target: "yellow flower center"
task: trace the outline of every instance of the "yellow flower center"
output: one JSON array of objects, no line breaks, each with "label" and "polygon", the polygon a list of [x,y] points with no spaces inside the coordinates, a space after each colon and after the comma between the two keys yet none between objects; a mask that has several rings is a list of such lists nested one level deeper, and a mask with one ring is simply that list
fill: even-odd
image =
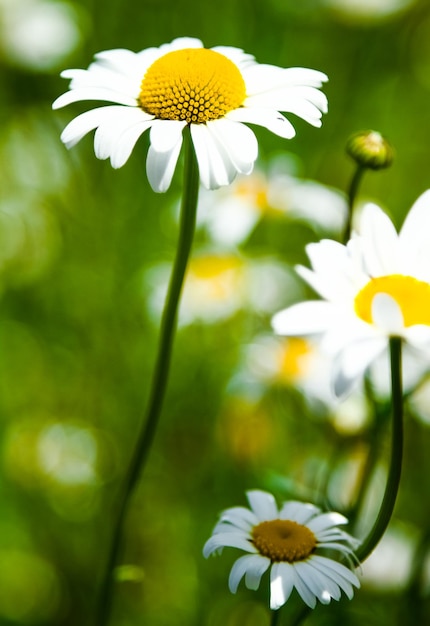
[{"label": "yellow flower center", "polygon": [[407,327],[419,324],[430,325],[430,284],[412,277],[395,274],[371,279],[360,291],[355,298],[354,304],[357,315],[363,320],[368,323],[373,323],[372,314],[372,302],[375,295],[382,293],[389,295],[396,301],[400,308],[403,316],[404,324]]},{"label": "yellow flower center", "polygon": [[315,536],[309,528],[293,521],[276,519],[274,520],[262,522],[253,528],[252,535],[253,543],[262,555],[267,557],[276,562],[283,561],[291,563],[298,561],[304,560],[310,556],[317,546],[317,541]]},{"label": "yellow flower center", "polygon": [[153,63],[147,71],[142,81],[139,99],[140,106],[148,113],[160,119],[185,121],[189,123],[203,123],[223,117],[228,112],[241,106],[246,96],[245,82],[237,66],[225,56],[215,51],[203,48],[176,50],[166,54]]}]

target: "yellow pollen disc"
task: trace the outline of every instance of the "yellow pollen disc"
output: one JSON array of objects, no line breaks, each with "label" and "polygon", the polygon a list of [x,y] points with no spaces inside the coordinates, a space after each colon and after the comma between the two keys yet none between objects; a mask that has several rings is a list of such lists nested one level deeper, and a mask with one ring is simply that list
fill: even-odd
[{"label": "yellow pollen disc", "polygon": [[315,536],[309,528],[293,521],[276,519],[277,520],[266,521],[255,526],[252,532],[253,543],[260,553],[275,562],[285,561],[291,563],[298,561],[304,560],[312,554],[318,544]]},{"label": "yellow pollen disc", "polygon": [[157,60],[148,69],[142,81],[139,102],[144,111],[160,119],[185,121],[189,123],[203,123],[223,117],[228,112],[241,106],[246,96],[245,82],[237,66],[225,56],[215,51],[203,48],[178,50],[168,53]]},{"label": "yellow pollen disc", "polygon": [[430,325],[430,284],[412,277],[394,274],[371,279],[357,295],[354,302],[355,311],[360,318],[369,324],[373,323],[372,315],[371,311],[373,298],[378,294],[383,293],[392,297],[400,307],[406,327],[418,324]]}]

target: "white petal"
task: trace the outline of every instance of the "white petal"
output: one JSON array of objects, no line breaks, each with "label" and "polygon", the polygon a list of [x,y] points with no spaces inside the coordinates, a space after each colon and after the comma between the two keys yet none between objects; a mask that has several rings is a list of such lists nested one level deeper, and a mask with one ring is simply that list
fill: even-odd
[{"label": "white petal", "polygon": [[226,118],[231,120],[258,125],[266,128],[270,131],[279,136],[288,139],[290,139],[295,136],[295,130],[292,124],[279,112],[272,108],[241,107],[232,111],[226,115]]},{"label": "white petal", "polygon": [[164,192],[169,188],[176,166],[179,156],[182,144],[182,135],[180,135],[176,145],[168,152],[156,152],[151,144],[148,151],[146,164],[146,168],[148,179],[153,190],[157,192]]},{"label": "white petal", "polygon": [[222,54],[228,58],[239,67],[239,71],[252,65],[256,65],[255,57],[245,52],[241,49],[229,46],[217,46],[210,49]]},{"label": "white petal", "polygon": [[369,203],[364,208],[361,216],[359,229],[360,237],[360,244],[362,248],[363,258],[366,270],[370,276],[375,277],[390,274],[399,273],[400,269],[400,253],[398,236],[395,228],[389,217],[375,204]]},{"label": "white petal", "polygon": [[229,159],[237,172],[248,175],[252,172],[253,166],[258,154],[258,142],[252,130],[240,123],[234,122],[225,118],[223,119],[215,120],[207,123],[208,130],[215,137],[225,150],[226,155]]},{"label": "white petal", "polygon": [[127,123],[131,125],[138,119],[145,119],[145,114],[138,109],[131,109],[120,106],[104,106],[86,112],[81,114],[75,118],[66,126],[61,135],[61,139],[65,145],[69,148],[73,146],[85,136],[89,132],[102,125],[106,124],[110,127],[114,127],[118,124]]},{"label": "white petal", "polygon": [[294,572],[293,567],[289,564],[284,562],[276,563],[276,562],[272,564],[270,579],[271,577],[270,588],[270,608],[273,610],[277,610],[287,602],[294,587]]},{"label": "white petal", "polygon": [[370,339],[356,342],[350,345],[341,352],[334,361],[334,392],[337,397],[345,396],[349,392],[360,377],[362,377],[367,368],[387,346],[387,337],[377,337]]},{"label": "white petal", "polygon": [[[145,69],[142,62],[144,57],[141,53],[136,53],[127,49],[111,49],[96,53],[95,55],[96,63],[89,67],[91,70],[95,65],[104,67],[120,75],[129,76],[133,76],[139,71],[141,80],[145,72]],[[153,56],[157,48],[149,48],[144,51],[146,57]],[[68,77],[65,71],[62,75]]]},{"label": "white petal", "polygon": [[324,82],[328,80],[326,75],[318,71],[305,68],[288,68],[286,69],[266,64],[257,64],[244,70],[243,74],[246,85],[248,96],[253,96],[258,94],[269,93],[278,90],[297,86],[320,87]]},{"label": "white petal", "polygon": [[401,335],[404,329],[404,321],[402,312],[400,307],[396,300],[386,293],[377,293],[373,298],[371,306],[371,314],[373,322],[377,327],[389,335]]},{"label": "white petal", "polygon": [[348,519],[339,513],[335,512],[329,512],[317,516],[306,525],[315,533],[319,533],[326,529],[340,524],[344,524],[348,523]]},{"label": "white petal", "polygon": [[221,533],[211,536],[205,544],[203,549],[203,553],[206,558],[215,551],[224,547],[232,547],[240,549],[250,553],[258,553],[258,550],[246,538],[246,534],[238,532],[239,533]]},{"label": "white petal", "polygon": [[179,37],[174,39],[171,43],[160,46],[160,49],[162,49],[164,54],[170,51],[191,48],[202,48],[203,44],[201,40],[197,38],[187,37]]},{"label": "white petal", "polygon": [[255,514],[247,508],[243,507],[233,507],[223,512],[221,516],[221,521],[227,521],[235,526],[243,529],[248,530],[259,522],[259,521]]},{"label": "white petal", "polygon": [[245,578],[245,584],[248,589],[255,590],[259,588],[260,581],[262,576],[267,570],[270,566],[271,562],[269,558],[258,555],[259,556],[252,556],[255,560],[251,567],[248,567]]},{"label": "white petal", "polygon": [[75,102],[94,100],[107,101],[132,107],[137,107],[138,105],[136,100],[137,99],[126,94],[119,93],[108,88],[98,87],[84,87],[73,89],[59,96],[53,103],[51,108],[58,109]]},{"label": "white petal", "polygon": [[300,568],[298,570],[295,563],[293,566],[294,576],[294,584],[299,594],[305,603],[311,608],[315,608],[316,604],[316,598],[309,588],[305,580],[301,577],[301,573]]},{"label": "white petal", "polygon": [[329,80],[327,75],[321,71],[307,68],[297,67],[290,68],[287,68],[283,71],[288,78],[289,85],[305,85],[315,87],[320,87]]},{"label": "white petal", "polygon": [[426,190],[418,199],[414,204],[409,212],[401,229],[399,237],[402,253],[402,257],[404,265],[402,273],[413,275],[417,278],[426,281],[430,281],[430,247],[428,244],[428,234],[430,227],[430,190]]},{"label": "white petal", "polygon": [[307,335],[324,332],[335,323],[336,319],[337,309],[332,303],[323,301],[306,301],[294,305],[277,313],[272,319],[272,327],[276,334],[288,336]]},{"label": "white petal", "polygon": [[338,600],[340,596],[340,592],[338,587],[334,587],[333,584],[320,574],[317,570],[312,567],[312,560],[309,562],[295,562],[294,567],[296,572],[309,590],[311,594],[318,598],[322,604],[329,604],[332,597],[329,589],[333,591]]},{"label": "white petal", "polygon": [[130,72],[130,63],[127,64],[127,71],[122,70],[120,71],[112,64],[105,60],[99,61],[98,59],[95,63],[91,64],[87,70],[81,69],[73,69],[67,70],[61,73],[61,77],[71,79],[69,86],[69,90],[94,89],[103,89],[132,98],[135,106],[139,95],[141,82],[144,72],[143,68]]},{"label": "white petal", "polygon": [[415,325],[405,329],[403,333],[406,341],[410,343],[417,348],[423,350],[428,350],[430,342],[430,327],[426,325]]},{"label": "white petal", "polygon": [[94,138],[94,147],[97,158],[101,159],[105,159],[111,156],[116,145],[123,134],[129,129],[143,124],[143,129],[139,135],[152,125],[152,119],[139,109],[131,109],[124,107],[105,107],[111,111],[111,115],[106,115],[99,123]]},{"label": "white petal", "polygon": [[128,159],[138,139],[145,131],[151,127],[153,121],[142,121],[125,130],[118,138],[116,144],[112,147],[110,159],[112,167],[116,169],[122,167]]},{"label": "white petal", "polygon": [[199,168],[200,176],[203,185],[208,189],[215,189],[221,186],[230,184],[236,175],[236,169],[232,166],[231,161],[226,155],[224,151],[220,146],[214,135],[211,133],[207,124],[191,124],[190,126],[193,143]]},{"label": "white petal", "polygon": [[297,501],[287,501],[282,507],[280,511],[280,518],[289,520],[294,521],[300,524],[308,524],[308,521],[316,514],[320,512],[319,508],[313,505]]},{"label": "white petal", "polygon": [[275,519],[278,517],[278,510],[275,499],[271,493],[258,490],[247,491],[247,497],[252,510],[253,510],[259,521],[263,521]]},{"label": "white petal", "polygon": [[231,570],[229,578],[229,588],[232,593],[236,593],[239,584],[244,575],[246,574],[246,578],[245,583],[247,588],[255,590],[258,589],[260,583],[261,577],[270,565],[270,559],[267,558],[260,555],[244,555],[235,561]]},{"label": "white petal", "polygon": [[412,249],[416,246],[417,240],[420,241],[424,238],[428,241],[426,237],[430,229],[430,189],[424,192],[415,202],[407,215],[400,231],[400,238],[403,243]]},{"label": "white petal", "polygon": [[313,555],[312,562],[313,567],[319,570],[324,575],[331,578],[344,592],[350,600],[353,596],[353,590],[352,585],[358,588],[360,587],[360,583],[357,577],[353,572],[343,565],[331,559],[317,555]]},{"label": "white petal", "polygon": [[150,136],[150,142],[155,152],[162,152],[160,153],[170,152],[177,144],[181,139],[183,130],[186,125],[186,121],[165,120],[155,119],[152,125]]}]

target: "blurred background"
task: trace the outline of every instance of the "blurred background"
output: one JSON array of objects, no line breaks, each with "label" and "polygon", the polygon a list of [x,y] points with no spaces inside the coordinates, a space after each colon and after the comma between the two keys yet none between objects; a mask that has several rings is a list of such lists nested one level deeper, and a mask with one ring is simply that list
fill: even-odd
[{"label": "blurred background", "polygon": [[[58,75],[63,68],[86,67],[98,50],[123,47],[136,51],[186,35],[200,37],[206,46],[239,46],[265,64],[312,67],[328,73],[329,112],[320,131],[292,117],[298,136],[289,142],[256,128],[261,151],[255,175],[219,192],[202,193],[194,252],[182,305],[169,388],[160,425],[143,480],[134,495],[127,522],[123,564],[118,573],[112,624],[116,626],[264,626],[269,623],[267,576],[257,593],[241,587],[235,597],[227,589],[228,570],[237,555],[227,549],[221,558],[204,560],[201,550],[223,508],[244,504],[247,488],[269,489],[281,499],[299,498],[347,512],[355,497],[373,436],[380,437],[380,456],[372,461],[372,487],[356,529],[364,534],[377,504],[386,471],[387,431],[378,427],[385,418],[386,372],[382,366],[376,375],[380,404],[376,423],[359,391],[340,407],[327,394],[326,366],[309,343],[276,339],[269,328],[272,314],[309,293],[291,268],[306,259],[304,244],[325,237],[339,238],[345,213],[345,193],[355,167],[343,150],[349,134],[370,128],[380,131],[395,147],[393,167],[365,175],[359,199],[378,201],[399,225],[415,199],[430,185],[428,149],[430,134],[430,7],[428,0],[218,0],[213,4],[182,0],[100,1],[0,0],[0,465],[0,626],[90,626],[115,514],[116,489],[128,463],[142,418],[157,342],[160,310],[176,242],[180,170],[167,194],[153,194],[145,177],[146,136],[141,139],[128,163],[118,172],[95,158],[90,136],[68,153],[58,138],[67,121],[93,105],[84,102],[53,113],[50,103],[68,87]],[[411,363],[411,385],[422,381],[407,409],[405,465],[395,517],[385,538],[362,571],[363,587],[353,600],[318,608],[308,619],[308,624],[427,624],[430,619],[429,392],[424,379],[426,365]],[[285,625],[301,605],[294,596],[284,610]]]}]

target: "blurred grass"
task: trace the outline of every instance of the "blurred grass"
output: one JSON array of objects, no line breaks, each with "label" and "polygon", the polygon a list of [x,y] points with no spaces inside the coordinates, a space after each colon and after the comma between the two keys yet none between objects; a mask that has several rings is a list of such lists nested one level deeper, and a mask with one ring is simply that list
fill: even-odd
[{"label": "blurred grass", "polygon": [[[58,139],[63,125],[87,105],[78,105],[52,113],[51,102],[67,88],[58,71],[67,67],[86,67],[97,50],[121,47],[139,50],[184,35],[200,37],[207,47],[223,44],[241,47],[266,64],[314,67],[327,73],[330,110],[320,131],[296,120],[297,138],[287,143],[263,130],[257,130],[262,162],[283,148],[298,155],[305,176],[344,190],[354,168],[343,152],[347,136],[358,129],[373,128],[385,134],[396,148],[393,168],[366,176],[361,195],[379,201],[399,224],[412,203],[429,185],[428,140],[430,133],[430,8],[425,0],[387,18],[362,21],[336,14],[321,1],[221,0],[215,3],[96,0],[70,3],[79,10],[82,44],[47,70],[27,66],[2,49],[0,60],[1,118],[0,157],[0,427],[1,431],[0,516],[0,625],[89,626],[110,535],[116,483],[124,471],[139,427],[152,368],[158,329],[147,309],[146,270],[172,259],[176,242],[176,226],[172,208],[181,190],[178,172],[169,193],[157,196],[148,187],[144,167],[147,138],[141,140],[128,163],[118,172],[94,158],[90,137],[68,153]],[[113,625],[200,626],[262,626],[267,623],[267,580],[257,594],[241,589],[236,598],[227,591],[227,573],[234,554],[206,562],[200,552],[221,509],[244,502],[245,488],[270,488],[286,496],[285,476],[296,491],[315,488],[332,452],[356,444],[339,437],[328,423],[314,418],[298,393],[279,386],[270,389],[257,401],[241,396],[228,385],[240,362],[242,348],[259,332],[270,332],[270,315],[244,307],[229,318],[213,324],[197,323],[182,327],[177,338],[168,396],[145,478],[136,493],[128,520],[124,563],[136,566],[129,581],[118,583]],[[423,596],[410,603],[408,596],[364,588],[353,601],[316,611],[309,624],[424,624],[430,617],[429,582]],[[405,469],[396,515],[418,532],[428,530],[429,428],[409,417]],[[303,244],[317,237],[310,227],[285,222],[285,229],[263,221],[242,254],[273,257],[286,265],[304,260]],[[197,237],[196,252],[208,243]]]}]

